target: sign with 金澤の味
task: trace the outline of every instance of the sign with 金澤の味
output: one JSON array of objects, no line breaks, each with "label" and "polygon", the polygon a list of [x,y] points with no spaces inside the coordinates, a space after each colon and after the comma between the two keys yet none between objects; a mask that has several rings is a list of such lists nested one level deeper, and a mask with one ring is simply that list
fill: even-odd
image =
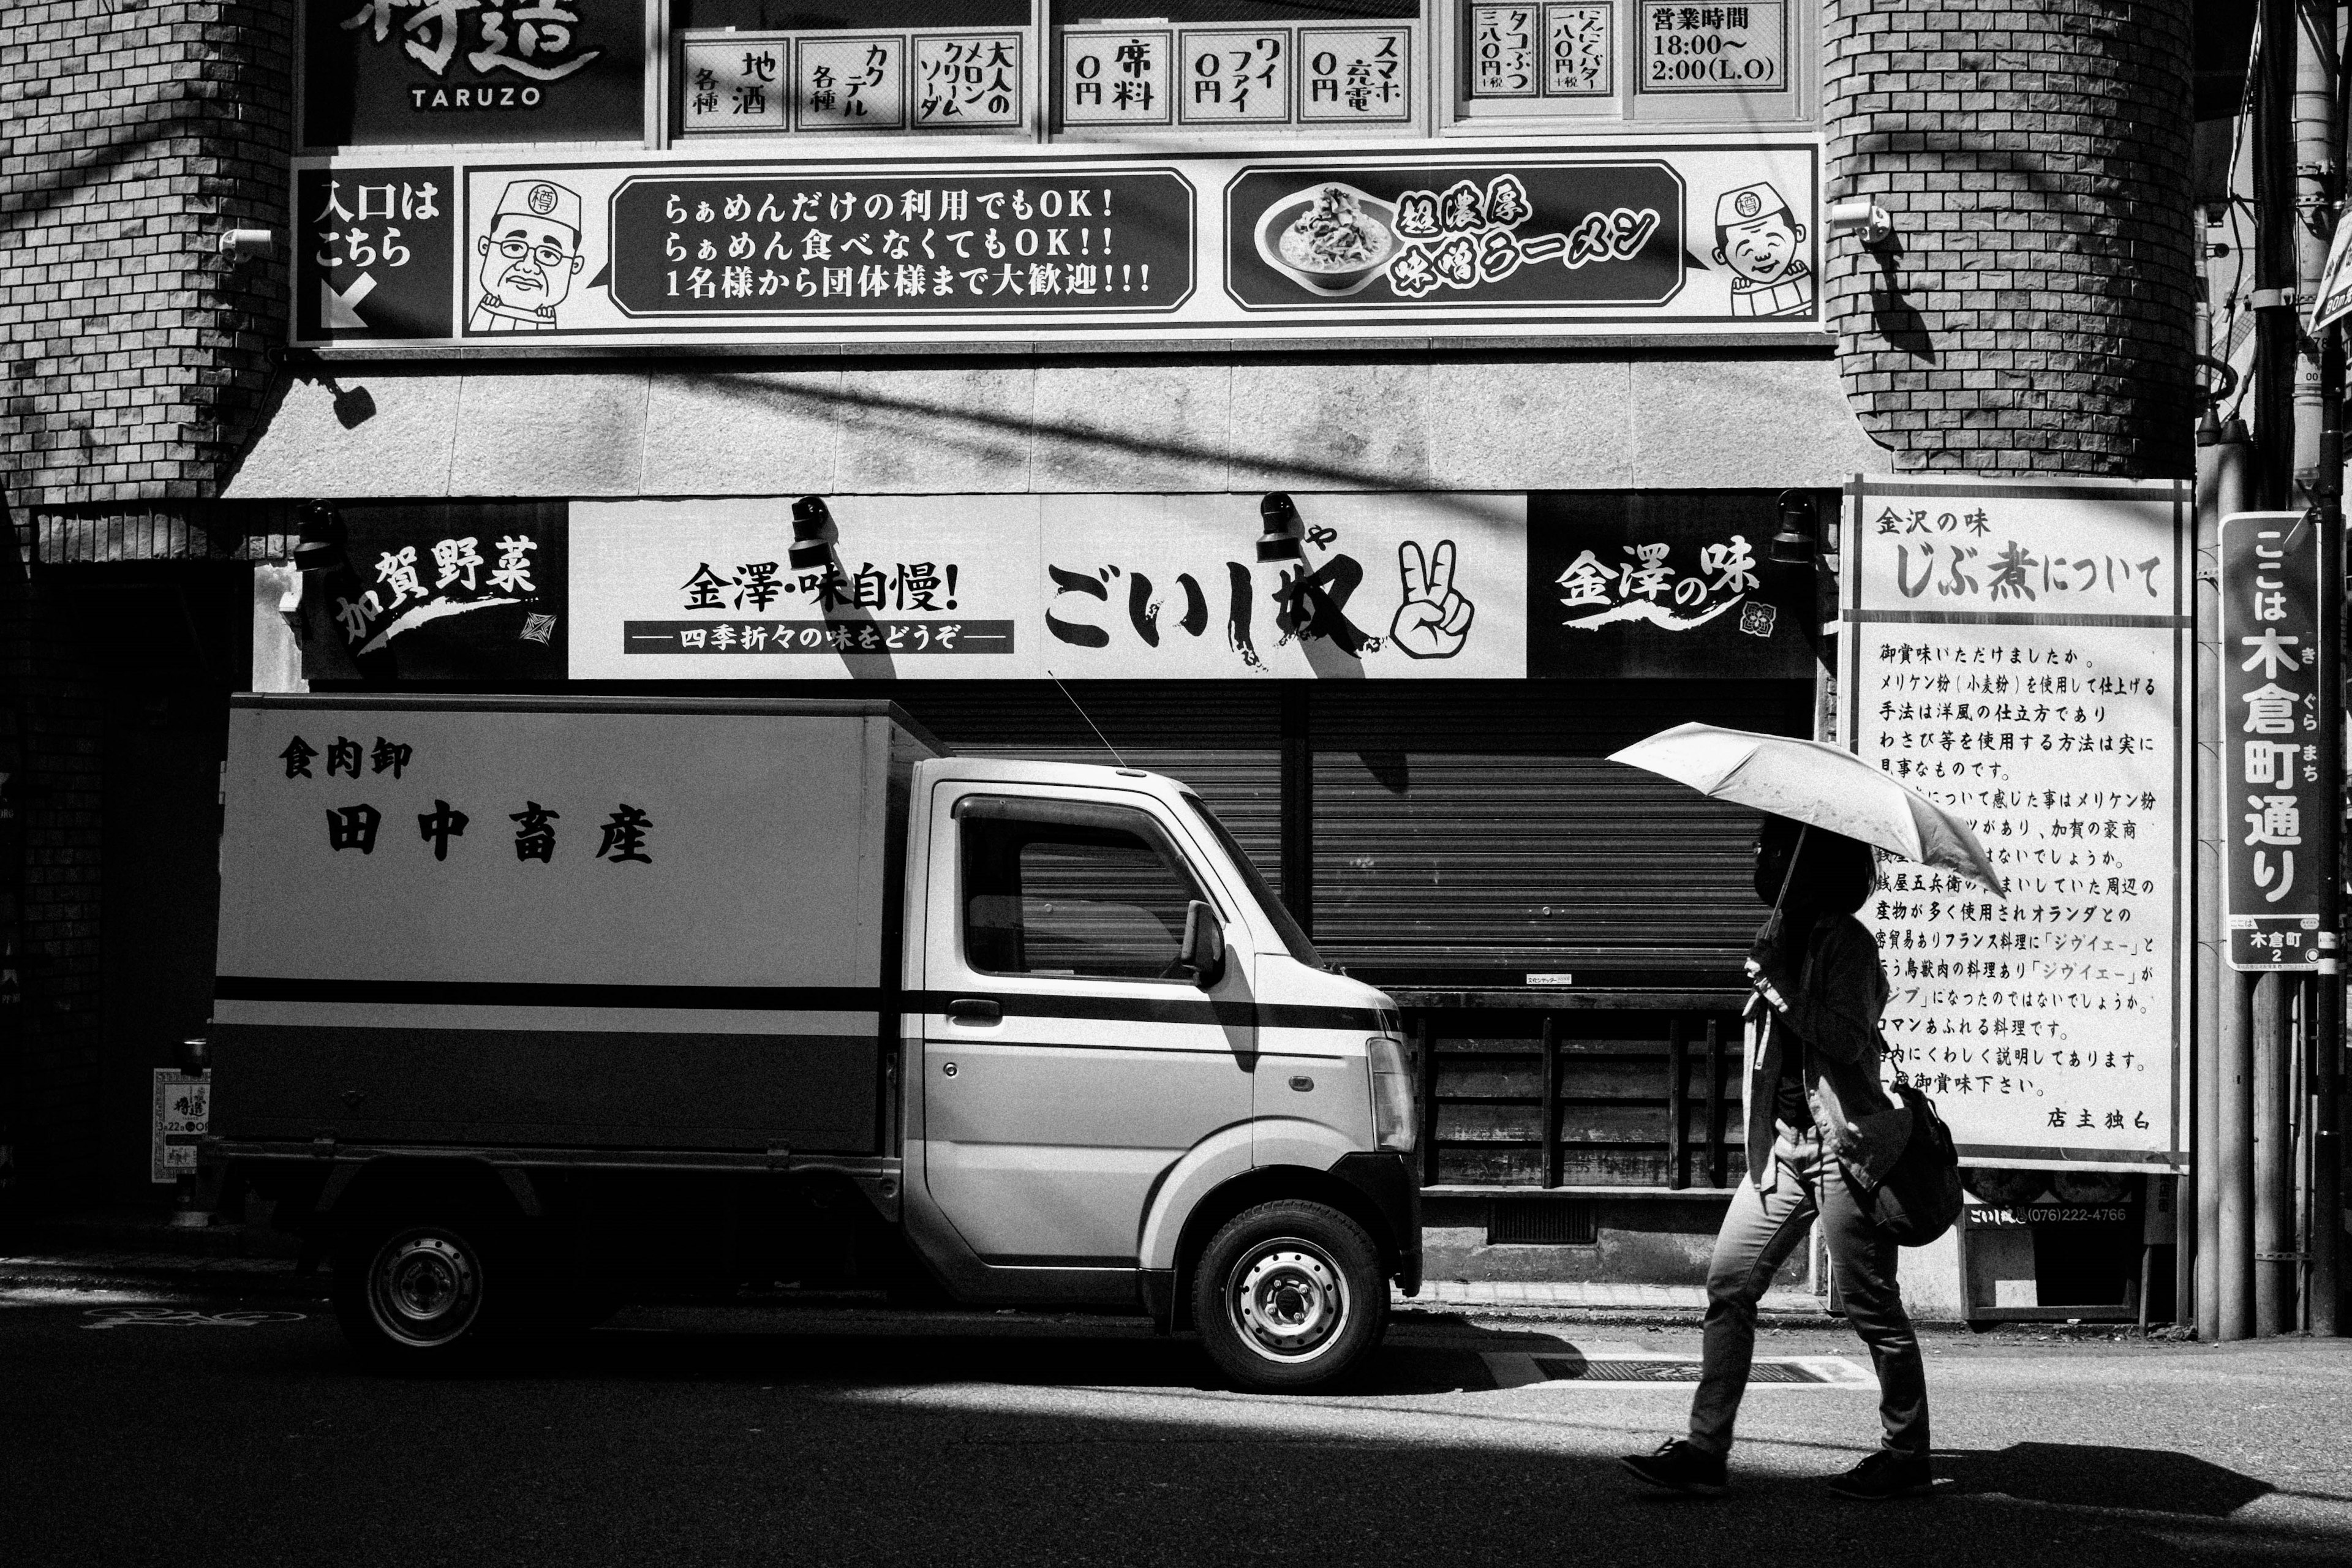
[{"label": "sign with \u91d1\u6fa4\u306e\u5473", "polygon": [[1932,1095],[1969,1163],[2168,1169],[2183,1161],[2176,1064],[2189,1025],[2187,837],[2190,620],[2188,493],[2176,483],[1993,483],[1901,479],[1858,480],[1851,490],[1842,584],[1839,739],[1874,766],[1968,818],[2007,885],[2005,898],[1950,871],[1889,860],[1862,917],[1876,937],[1892,990],[1884,1022],[1888,1070]]}]

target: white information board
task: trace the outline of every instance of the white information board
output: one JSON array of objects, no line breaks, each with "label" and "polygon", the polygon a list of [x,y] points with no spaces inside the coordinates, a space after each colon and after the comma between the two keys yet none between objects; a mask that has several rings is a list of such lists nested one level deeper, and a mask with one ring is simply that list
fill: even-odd
[{"label": "white information board", "polygon": [[1969,818],[2009,884],[2006,900],[1948,872],[1890,862],[1864,917],[1877,937],[1893,991],[1885,1026],[1890,1068],[1936,1098],[1968,1164],[2174,1170],[2186,1163],[2175,1063],[2189,1030],[2189,807],[2191,623],[2189,494],[2172,482],[1974,483],[1959,479],[1856,479],[1849,496],[1841,613],[1839,738],[1866,760]]}]

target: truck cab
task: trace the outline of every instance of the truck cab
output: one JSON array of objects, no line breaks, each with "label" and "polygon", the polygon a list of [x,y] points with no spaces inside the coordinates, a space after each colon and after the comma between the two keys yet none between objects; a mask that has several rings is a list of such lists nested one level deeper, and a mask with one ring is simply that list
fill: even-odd
[{"label": "truck cab", "polygon": [[[206,1150],[331,1259],[338,1317],[363,1352],[393,1363],[458,1358],[519,1323],[585,1322],[627,1294],[783,1285],[962,1305],[1146,1313],[1164,1332],[1190,1329],[1233,1382],[1263,1389],[1317,1386],[1359,1364],[1384,1332],[1391,1287],[1419,1289],[1420,1237],[1412,1083],[1396,1007],[1379,991],[1330,971],[1214,815],[1181,782],[1132,769],[951,757],[886,702],[310,696],[235,699],[224,829],[222,939],[212,1040],[216,1132]],[[401,768],[360,774],[359,736],[396,746]]]},{"label": "truck cab", "polygon": [[[916,765],[908,856],[907,993],[921,1000],[905,1019],[904,1059],[921,1064],[906,1098],[909,1226],[965,1301],[1143,1304],[1163,1321],[1184,1311],[1246,1376],[1351,1356],[1337,1341],[1349,1326],[1377,1325],[1392,1274],[1418,1285],[1417,1192],[1407,1160],[1414,1124],[1396,1008],[1373,988],[1329,972],[1221,822],[1180,782],[1129,769],[941,758]],[[1369,1282],[1331,1219],[1350,1215],[1381,1254],[1378,1285]]]}]

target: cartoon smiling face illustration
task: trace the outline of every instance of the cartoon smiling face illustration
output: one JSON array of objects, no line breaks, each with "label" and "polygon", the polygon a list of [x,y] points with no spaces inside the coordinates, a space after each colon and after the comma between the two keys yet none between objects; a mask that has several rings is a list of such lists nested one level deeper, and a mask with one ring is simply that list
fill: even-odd
[{"label": "cartoon smiling face illustration", "polygon": [[478,297],[468,322],[469,330],[494,331],[551,330],[557,325],[556,310],[567,297],[586,259],[580,250],[581,202],[575,193],[542,179],[510,182],[492,216],[489,232],[477,241]]}]

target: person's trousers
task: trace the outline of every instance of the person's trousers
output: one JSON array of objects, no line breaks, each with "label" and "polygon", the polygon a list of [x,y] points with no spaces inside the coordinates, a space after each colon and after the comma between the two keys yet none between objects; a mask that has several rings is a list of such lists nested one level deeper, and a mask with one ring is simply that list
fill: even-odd
[{"label": "person's trousers", "polygon": [[1761,1194],[1751,1181],[1739,1184],[1716,1241],[1708,1277],[1702,1369],[1690,1419],[1690,1442],[1714,1456],[1727,1454],[1752,1362],[1757,1305],[1773,1276],[1802,1239],[1818,1213],[1847,1319],[1872,1352],[1880,1385],[1885,1448],[1924,1456],[1929,1452],[1928,1412],[1921,1352],[1896,1284],[1897,1245],[1873,1226],[1841,1163],[1823,1155],[1818,1133],[1797,1142],[1783,1137],[1776,1151],[1780,1164],[1772,1191]]}]

